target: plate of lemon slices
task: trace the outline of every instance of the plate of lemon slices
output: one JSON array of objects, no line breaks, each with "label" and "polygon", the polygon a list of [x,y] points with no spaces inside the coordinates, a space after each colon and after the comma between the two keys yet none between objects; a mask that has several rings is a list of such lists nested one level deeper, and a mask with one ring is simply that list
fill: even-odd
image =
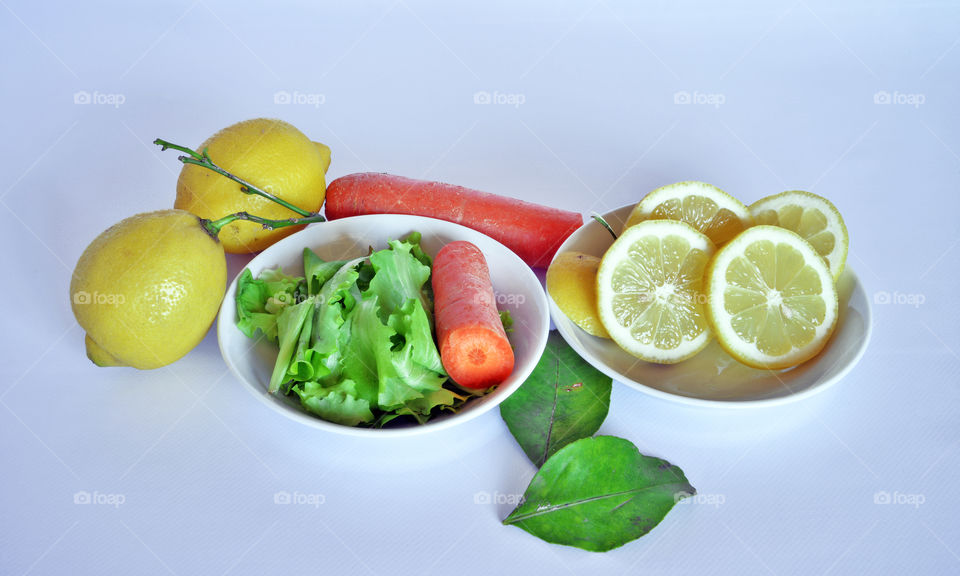
[{"label": "plate of lemon slices", "polygon": [[558,251],[546,274],[551,315],[559,332],[576,351],[598,369],[620,382],[655,396],[694,404],[736,407],[771,405],[797,400],[823,390],[844,377],[858,362],[869,342],[872,321],[869,301],[855,272],[845,265],[849,239],[841,215],[830,201],[806,191],[787,191],[747,206],[716,187],[700,182],[682,182],[656,189],[637,203],[601,215],[610,228],[593,220],[572,234]]}]

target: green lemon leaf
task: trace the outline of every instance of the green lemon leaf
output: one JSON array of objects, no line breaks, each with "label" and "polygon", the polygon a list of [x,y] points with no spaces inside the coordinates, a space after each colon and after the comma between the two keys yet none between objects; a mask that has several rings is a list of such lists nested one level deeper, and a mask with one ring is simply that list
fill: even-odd
[{"label": "green lemon leaf", "polygon": [[578,439],[549,458],[531,481],[520,504],[502,523],[515,525],[548,542],[572,546],[591,551],[607,551],[640,537],[655,527],[678,501],[696,493],[681,469],[661,459],[645,456],[628,440],[610,436]]},{"label": "green lemon leaf", "polygon": [[612,380],[583,360],[557,332],[553,331],[549,336],[547,346],[535,369],[519,389],[500,405],[501,415],[513,435],[533,463],[539,467],[553,454],[571,442],[591,436],[597,431],[608,413],[612,384]]}]

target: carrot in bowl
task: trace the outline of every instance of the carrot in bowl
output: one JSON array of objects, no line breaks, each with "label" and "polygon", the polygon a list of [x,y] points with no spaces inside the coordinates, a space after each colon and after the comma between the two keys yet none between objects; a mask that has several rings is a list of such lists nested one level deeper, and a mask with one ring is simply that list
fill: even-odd
[{"label": "carrot in bowl", "polygon": [[547,267],[559,247],[567,237],[583,224],[580,214],[449,184],[419,180],[381,173],[358,173],[341,177],[330,183],[326,191],[325,215],[331,220],[358,215],[396,213],[431,217],[464,225],[494,238],[519,255],[524,262],[533,267]]},{"label": "carrot in bowl", "polygon": [[500,383],[510,375],[514,366],[514,355],[495,304],[495,297],[487,265],[482,252],[471,242],[457,241],[446,245],[438,253],[433,263],[432,278],[435,306],[435,318],[441,361],[449,376],[460,386],[473,389],[483,389]]}]

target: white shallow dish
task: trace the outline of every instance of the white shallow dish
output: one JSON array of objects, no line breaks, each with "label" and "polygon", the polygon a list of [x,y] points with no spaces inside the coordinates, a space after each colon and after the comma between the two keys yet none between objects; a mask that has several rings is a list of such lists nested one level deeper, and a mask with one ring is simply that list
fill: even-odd
[{"label": "white shallow dish", "polygon": [[[694,405],[737,408],[776,405],[806,398],[838,382],[855,366],[865,351],[870,338],[872,323],[870,304],[862,285],[848,263],[838,283],[840,311],[838,326],[824,350],[816,357],[801,365],[785,371],[758,370],[742,365],[722,350],[715,340],[704,350],[692,358],[674,365],[659,365],[639,360],[623,350],[611,340],[591,336],[570,321],[549,297],[551,315],[558,330],[568,343],[588,362],[612,378],[638,390],[657,397]],[[597,221],[591,220],[567,239],[557,252],[576,251],[602,257],[614,239]],[[616,232],[621,230],[633,207],[629,205],[605,214],[604,218]]]},{"label": "white shallow dish", "polygon": [[509,309],[514,320],[513,331],[507,335],[514,349],[515,367],[510,377],[487,396],[471,400],[456,413],[443,414],[422,425],[415,424],[377,429],[350,427],[326,421],[303,410],[297,396],[269,395],[267,389],[278,351],[276,345],[262,337],[255,340],[247,338],[236,326],[236,278],[230,283],[217,322],[218,339],[222,355],[229,368],[255,396],[276,412],[307,425],[334,432],[377,437],[402,436],[441,430],[472,419],[494,408],[518,388],[533,370],[545,349],[549,328],[549,314],[546,296],[539,281],[530,268],[515,254],[500,243],[481,233],[459,225],[435,219],[406,215],[372,215],[347,218],[313,225],[276,243],[254,258],[247,266],[255,277],[264,270],[281,266],[288,274],[303,275],[302,252],[304,247],[309,247],[324,260],[338,260],[358,257],[368,253],[368,248],[383,249],[389,240],[402,238],[414,231],[421,232],[423,249],[433,257],[447,243],[459,240],[471,241],[483,252],[488,265],[499,309]]}]

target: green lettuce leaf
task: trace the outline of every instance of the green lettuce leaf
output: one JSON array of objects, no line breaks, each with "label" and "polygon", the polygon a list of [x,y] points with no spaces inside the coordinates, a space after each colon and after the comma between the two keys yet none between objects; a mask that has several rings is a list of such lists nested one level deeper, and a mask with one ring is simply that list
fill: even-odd
[{"label": "green lettuce leaf", "polygon": [[325,358],[313,347],[313,330],[314,324],[313,320],[317,313],[318,308],[315,299],[311,298],[315,305],[310,308],[303,322],[295,353],[287,371],[288,376],[298,382],[314,381],[326,376],[331,372],[324,362]]},{"label": "green lettuce leaf", "polygon": [[292,389],[300,397],[302,406],[325,420],[348,426],[356,426],[362,423],[371,423],[374,419],[369,402],[357,396],[356,383],[348,379],[332,386],[326,387],[317,382],[305,382],[302,386]]},{"label": "green lettuce leaf", "polygon": [[430,321],[420,301],[416,299],[410,299],[399,309],[389,316],[387,324],[403,339],[403,347],[411,361],[442,375],[446,375],[437,346],[434,341]]},{"label": "green lettuce leaf", "polygon": [[344,377],[355,381],[359,396],[369,400],[372,405],[383,407],[379,399],[381,368],[385,369],[389,368],[392,330],[380,321],[378,315],[378,301],[375,296],[358,301],[342,328],[342,355],[340,359]]},{"label": "green lettuce leaf", "polygon": [[342,331],[346,313],[344,300],[354,301],[350,293],[358,278],[357,265],[365,258],[358,258],[342,264],[329,280],[325,282],[316,298],[316,305],[311,332],[311,346],[305,355],[315,369],[318,379],[322,378],[324,384],[331,385],[338,382],[341,371],[340,367]]},{"label": "green lettuce leaf", "polygon": [[499,312],[500,319],[506,333],[510,333],[513,332],[513,326],[514,322],[511,313],[509,309],[504,309]]},{"label": "green lettuce leaf", "polygon": [[237,326],[248,338],[254,338],[258,329],[271,341],[277,342],[277,315],[284,307],[295,302],[301,279],[284,275],[280,269],[263,271],[258,278],[254,279],[249,269],[244,269],[239,277],[236,294]]},{"label": "green lettuce leaf", "polygon": [[429,266],[425,265],[412,254],[413,244],[394,240],[389,242],[390,248],[375,252],[368,257],[376,273],[369,284],[369,291],[379,297],[381,317],[385,320],[396,310],[400,308],[411,298],[419,300],[430,319],[432,315],[432,302],[424,292],[424,286],[430,278],[431,270]]},{"label": "green lettuce leaf", "polygon": [[269,386],[270,393],[297,394],[304,409],[326,420],[347,425],[380,426],[404,415],[423,423],[437,410],[457,410],[471,395],[442,387],[448,379],[434,340],[432,321],[433,300],[430,288],[431,258],[421,249],[419,233],[411,233],[405,240],[392,240],[387,248],[349,261],[325,261],[307,247],[303,251],[304,278],[289,276],[279,269],[266,270],[256,279],[246,270],[238,283],[238,326],[250,337],[260,330],[278,344],[279,350]]},{"label": "green lettuce leaf", "polygon": [[413,231],[407,237],[402,240],[402,242],[411,245],[411,254],[419,261],[426,266],[432,268],[432,258],[424,252],[420,244],[422,237],[419,232]]},{"label": "green lettuce leaf", "polygon": [[314,306],[314,302],[312,298],[285,308],[279,315],[277,321],[279,344],[279,353],[271,377],[268,390],[271,394],[276,392],[287,379],[289,366],[295,352],[301,331]]},{"label": "green lettuce leaf", "polygon": [[281,268],[275,268],[262,271],[257,279],[265,283],[267,290],[272,296],[282,292],[286,292],[292,294],[297,291],[303,284],[303,278],[291,276],[284,273]]},{"label": "green lettuce leaf", "polygon": [[[425,318],[425,313],[417,300],[411,300],[410,314],[397,316],[392,324],[406,331],[402,335],[392,326],[381,321],[379,297],[371,290],[357,304],[350,317],[351,333],[343,356],[344,374],[358,382],[361,387],[377,386],[377,403],[382,410],[391,411],[406,408],[421,414],[428,414],[435,406],[452,404],[456,398],[454,394],[441,388],[447,377],[437,359],[433,359],[422,334],[418,333]],[[403,344],[396,350],[397,336],[403,336]],[[434,362],[442,369],[437,370],[425,365]],[[432,336],[426,339],[432,345]],[[437,351],[433,345],[433,355]]]},{"label": "green lettuce leaf", "polygon": [[347,261],[342,260],[338,261],[325,261],[320,258],[309,248],[305,247],[303,251],[304,274],[307,287],[308,295],[313,295],[319,293],[321,288],[328,280],[332,278],[335,274]]}]

